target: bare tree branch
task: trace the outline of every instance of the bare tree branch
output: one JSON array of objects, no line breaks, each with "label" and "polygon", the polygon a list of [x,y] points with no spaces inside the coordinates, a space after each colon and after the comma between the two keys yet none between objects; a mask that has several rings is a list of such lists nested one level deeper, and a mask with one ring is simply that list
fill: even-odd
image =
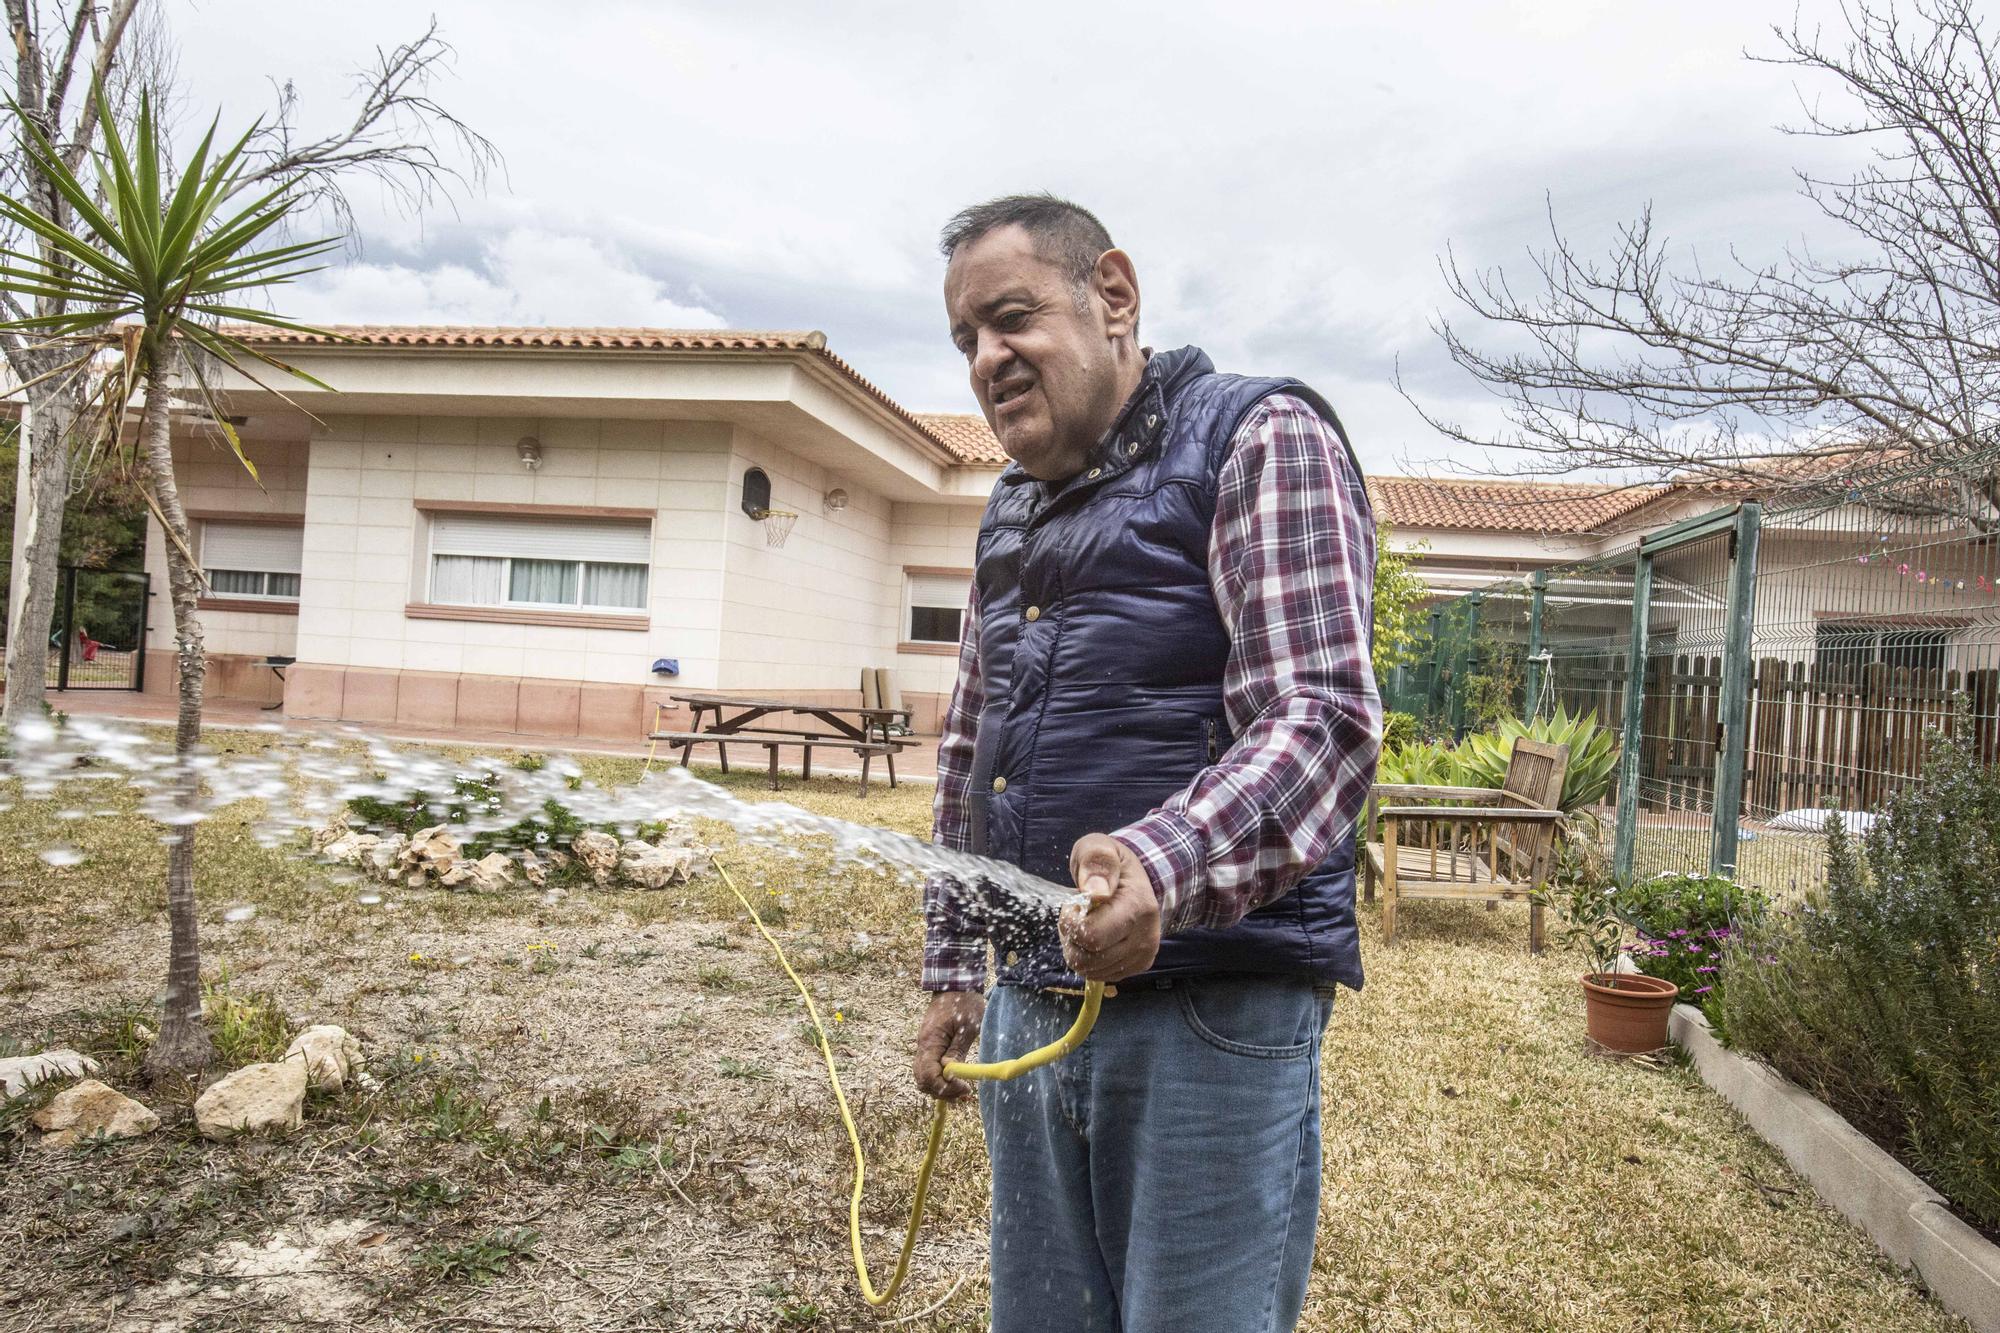
[{"label": "bare tree branch", "polygon": [[1453,441],[1508,452],[1531,474],[1560,475],[1587,469],[1643,479],[1700,478],[1773,487],[1811,481],[1920,453],[1938,462],[1993,455],[2000,440],[2000,52],[1968,0],[1911,0],[1908,16],[1868,0],[1850,0],[1841,41],[1794,24],[1775,29],[1778,54],[1753,58],[1829,82],[1841,95],[1837,112],[1801,95],[1804,120],[1787,133],[1867,142],[1873,159],[1844,181],[1797,173],[1801,194],[1856,242],[1853,256],[1824,261],[1802,244],[1765,263],[1732,253],[1720,271],[1676,259],[1668,240],[1655,234],[1651,205],[1621,228],[1607,253],[1586,257],[1566,237],[1550,209],[1550,246],[1528,256],[1533,284],[1519,291],[1502,269],[1467,270],[1449,250],[1439,261],[1446,287],[1471,324],[1439,316],[1432,327],[1452,359],[1497,397],[1504,426],[1494,431],[1445,420],[1398,386],[1432,425]]},{"label": "bare tree branch", "polygon": [[241,189],[286,182],[301,192],[305,208],[325,211],[337,231],[354,238],[354,213],[347,190],[358,176],[375,180],[404,212],[415,213],[441,202],[451,204],[458,188],[481,188],[492,171],[505,165],[494,143],[461,120],[431,95],[436,81],[447,73],[455,53],[433,19],[422,35],[390,50],[377,48],[375,65],[355,75],[359,106],[349,125],[316,139],[300,139],[297,126],[298,98],[290,81],[279,85],[276,115],[251,141],[257,165],[243,177]]}]

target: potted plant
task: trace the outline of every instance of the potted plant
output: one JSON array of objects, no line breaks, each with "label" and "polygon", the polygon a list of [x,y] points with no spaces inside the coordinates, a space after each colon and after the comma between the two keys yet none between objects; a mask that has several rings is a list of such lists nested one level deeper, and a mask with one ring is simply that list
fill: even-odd
[{"label": "potted plant", "polygon": [[1585,998],[1587,1036],[1601,1048],[1625,1055],[1657,1051],[1666,1045],[1670,1013],[1681,989],[1674,981],[1615,969],[1623,953],[1624,924],[1616,910],[1616,888],[1591,877],[1578,877],[1542,893],[1542,901],[1558,918],[1559,932],[1566,942],[1581,948],[1591,960],[1591,970],[1580,979]]}]

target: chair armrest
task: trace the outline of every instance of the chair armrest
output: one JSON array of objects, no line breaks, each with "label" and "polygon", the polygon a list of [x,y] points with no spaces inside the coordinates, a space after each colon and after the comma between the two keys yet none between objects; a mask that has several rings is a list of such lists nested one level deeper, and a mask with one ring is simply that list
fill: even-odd
[{"label": "chair armrest", "polygon": [[1379,783],[1372,786],[1372,794],[1378,799],[1386,797],[1407,800],[1453,800],[1472,803],[1497,802],[1503,793],[1496,788],[1445,786],[1414,784],[1389,784]]},{"label": "chair armrest", "polygon": [[1561,810],[1527,809],[1504,809],[1489,807],[1411,806],[1384,807],[1376,813],[1383,818],[1402,818],[1426,820],[1454,820],[1467,823],[1528,823],[1560,821],[1566,817]]}]

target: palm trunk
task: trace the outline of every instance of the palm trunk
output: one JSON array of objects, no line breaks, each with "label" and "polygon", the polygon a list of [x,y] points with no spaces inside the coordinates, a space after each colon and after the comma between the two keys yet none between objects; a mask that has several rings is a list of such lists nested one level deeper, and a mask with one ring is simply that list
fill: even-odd
[{"label": "palm trunk", "polygon": [[8,725],[40,715],[46,692],[50,636],[58,582],[60,547],[69,482],[69,438],[74,406],[68,391],[31,391],[30,431],[18,442],[29,458],[29,489],[15,498],[15,521],[26,533],[25,557],[14,574],[24,581],[18,618],[8,628],[4,717]]},{"label": "palm trunk", "polygon": [[[175,631],[178,696],[176,743],[178,800],[182,813],[192,815],[198,802],[200,785],[191,760],[199,741],[205,670],[203,631],[197,613],[202,577],[185,553],[192,548],[189,525],[178,494],[171,453],[167,348],[154,348],[148,358],[141,422],[141,445],[154,497],[167,528],[165,546]],[[196,822],[189,818],[179,824],[169,850],[167,890],[170,943],[165,1005],[159,1033],[145,1061],[147,1076],[156,1083],[170,1078],[195,1079],[211,1059],[212,1045],[201,1016],[199,940],[194,878]]]}]

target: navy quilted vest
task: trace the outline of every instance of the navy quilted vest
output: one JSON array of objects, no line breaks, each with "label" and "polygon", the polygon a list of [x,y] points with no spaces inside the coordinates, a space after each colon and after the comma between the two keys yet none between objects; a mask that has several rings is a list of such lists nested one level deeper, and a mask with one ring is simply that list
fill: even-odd
[{"label": "navy quilted vest", "polygon": [[[1091,468],[1063,486],[1045,486],[1011,465],[995,487],[978,534],[976,576],[984,699],[978,723],[971,801],[973,848],[1063,885],[1071,884],[1068,855],[1078,837],[1131,824],[1181,789],[1232,743],[1221,688],[1230,639],[1210,590],[1207,557],[1220,467],[1238,426],[1261,399],[1279,392],[1300,396],[1340,429],[1331,408],[1298,381],[1221,375],[1200,349],[1185,348],[1152,356],[1138,391]],[[1351,836],[1291,891],[1227,928],[1190,931],[1165,939],[1150,977],[1222,971],[1295,974],[1360,988],[1362,977],[1354,917],[1354,846]],[[1021,922],[996,909],[988,913],[1001,984],[1074,986],[1050,922]]]}]

